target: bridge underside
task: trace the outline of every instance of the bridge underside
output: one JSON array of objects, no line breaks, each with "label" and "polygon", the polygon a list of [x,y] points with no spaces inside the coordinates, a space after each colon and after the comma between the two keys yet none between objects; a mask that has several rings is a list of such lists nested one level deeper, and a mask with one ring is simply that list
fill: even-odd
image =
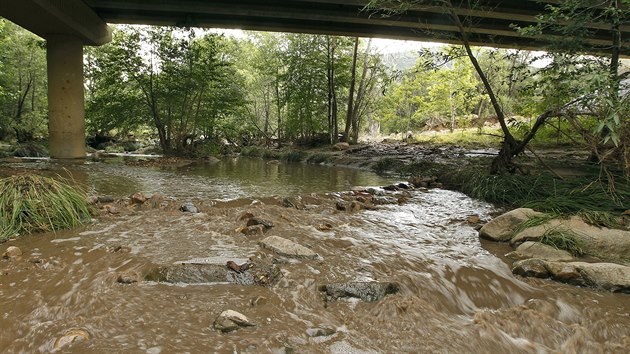
[{"label": "bridge underside", "polygon": [[[292,32],[401,39],[453,43],[460,43],[459,31],[443,7],[435,5],[414,4],[402,14],[387,17],[380,13],[365,8],[367,0],[216,0],[212,1],[196,0],[172,1],[84,0],[105,22],[200,27],[236,28],[254,30]],[[537,0],[479,0],[475,1],[454,1],[456,12],[465,20],[472,44],[507,48],[544,49],[545,41],[560,34],[549,31],[539,38],[522,37],[514,30],[514,26],[525,27],[536,24],[536,16],[545,12],[545,2]],[[596,52],[611,47],[611,24],[601,23],[586,24],[595,33],[591,45]],[[622,25],[623,32],[630,33],[630,26]],[[630,55],[630,48],[624,47],[624,52]],[[420,1],[427,4],[432,2]]]},{"label": "bridge underside", "polygon": [[[439,1],[409,1],[410,5],[404,13],[388,16],[365,8],[367,0],[154,0],[0,0],[0,15],[46,39],[48,52],[49,125],[51,156],[58,158],[76,158],[85,156],[83,98],[82,45],[102,45],[111,40],[111,32],[106,23],[146,24],[194,27],[237,28],[251,30],[291,32],[433,41],[447,43],[460,43],[460,32],[444,9],[436,5]],[[536,16],[545,11],[545,5],[559,0],[490,0],[460,1],[454,0],[455,11],[465,23],[471,44],[509,48],[544,49],[546,41],[560,35],[549,30],[539,37],[522,37],[514,30],[514,26],[525,27],[536,23]],[[584,23],[594,35],[589,44],[593,53],[610,51],[613,36],[610,23]],[[621,55],[630,55],[630,44],[627,40],[630,28],[625,17],[621,25]]]}]

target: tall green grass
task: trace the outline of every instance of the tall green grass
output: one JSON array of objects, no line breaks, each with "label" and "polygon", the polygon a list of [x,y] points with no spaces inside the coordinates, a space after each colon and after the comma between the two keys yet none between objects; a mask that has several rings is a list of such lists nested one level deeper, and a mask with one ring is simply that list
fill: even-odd
[{"label": "tall green grass", "polygon": [[36,232],[53,231],[75,227],[80,225],[91,218],[91,211],[85,193],[65,183],[51,178],[34,175],[18,175],[0,179],[0,239],[5,239],[19,234]]},{"label": "tall green grass", "polygon": [[527,207],[542,211],[558,213],[575,213],[583,210],[619,213],[630,208],[630,184],[623,181],[618,182],[614,193],[610,192],[607,186],[588,177],[576,177],[564,180],[560,180],[549,174],[545,173],[536,176],[528,175],[490,175],[478,168],[470,168],[465,170],[456,170],[445,173],[441,176],[441,180],[451,187],[459,190],[473,197],[491,202],[514,207]]}]

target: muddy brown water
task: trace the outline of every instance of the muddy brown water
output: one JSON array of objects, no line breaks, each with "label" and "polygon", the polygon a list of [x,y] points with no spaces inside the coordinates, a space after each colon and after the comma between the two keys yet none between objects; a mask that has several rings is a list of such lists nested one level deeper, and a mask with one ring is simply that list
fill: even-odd
[{"label": "muddy brown water", "polygon": [[[494,207],[449,190],[414,191],[407,203],[352,213],[336,211],[330,197],[312,197],[306,210],[280,207],[281,196],[342,191],[358,185],[382,185],[392,181],[362,170],[285,164],[269,165],[257,159],[239,159],[172,169],[126,167],[119,164],[97,163],[65,167],[75,178],[99,193],[124,196],[136,191],[159,192],[179,200],[190,199],[205,204],[205,213],[193,214],[156,209],[103,217],[78,230],[28,236],[0,245],[0,251],[12,244],[25,252],[21,260],[0,260],[0,351],[8,353],[55,352],[55,342],[72,328],[89,332],[90,339],[61,348],[60,352],[89,353],[397,353],[402,352],[473,353],[626,353],[630,344],[630,297],[536,279],[514,277],[503,256],[507,251],[506,245],[480,242],[474,229],[465,222],[466,215],[477,214],[487,221]],[[210,284],[192,285],[145,282],[125,285],[116,282],[119,273],[143,273],[148,267],[196,258],[242,259],[254,255],[272,257],[271,252],[259,249],[258,242],[267,235],[283,236],[310,248],[322,257],[315,260],[289,260],[280,264],[284,277],[273,287]],[[325,302],[318,290],[319,285],[350,281],[389,281],[399,283],[400,291],[374,303],[355,299]],[[225,334],[212,329],[213,320],[227,308],[244,314],[257,325]],[[245,211],[271,221],[276,225],[264,235],[246,236],[236,231],[245,222],[238,219]],[[15,166],[45,173],[60,172],[60,167],[44,160]],[[332,335],[311,337],[313,327],[332,330]],[[316,226],[325,223],[332,225],[331,231],[319,231]]]}]

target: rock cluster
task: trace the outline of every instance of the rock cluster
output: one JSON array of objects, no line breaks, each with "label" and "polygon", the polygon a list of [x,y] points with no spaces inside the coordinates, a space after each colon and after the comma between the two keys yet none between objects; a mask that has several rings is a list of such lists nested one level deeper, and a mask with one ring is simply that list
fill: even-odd
[{"label": "rock cluster", "polygon": [[[545,216],[543,214],[524,207],[506,213],[492,220],[482,227],[479,232],[481,237],[496,241],[508,242],[517,249],[505,255],[514,261],[513,273],[523,276],[543,278],[550,278],[554,280],[582,286],[589,286],[613,291],[630,292],[630,231],[622,229],[613,229],[594,226],[587,223],[578,216],[550,219],[541,218],[540,222],[531,227],[523,227],[524,223],[532,218]],[[579,247],[579,255],[573,250],[558,249],[548,238],[551,233],[561,234]],[[590,257],[580,260],[579,256]]]}]

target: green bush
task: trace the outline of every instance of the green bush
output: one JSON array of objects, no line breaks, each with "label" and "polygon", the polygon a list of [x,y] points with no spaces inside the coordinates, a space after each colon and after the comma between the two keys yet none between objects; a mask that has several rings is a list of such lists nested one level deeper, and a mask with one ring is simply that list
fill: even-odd
[{"label": "green bush", "polygon": [[257,146],[248,146],[241,148],[240,153],[242,156],[255,157],[262,157],[264,153],[265,149],[263,147]]},{"label": "green bush", "polygon": [[289,162],[300,162],[305,159],[308,155],[308,153],[304,151],[296,150],[292,150],[286,152],[281,155],[281,159],[282,159]]}]

